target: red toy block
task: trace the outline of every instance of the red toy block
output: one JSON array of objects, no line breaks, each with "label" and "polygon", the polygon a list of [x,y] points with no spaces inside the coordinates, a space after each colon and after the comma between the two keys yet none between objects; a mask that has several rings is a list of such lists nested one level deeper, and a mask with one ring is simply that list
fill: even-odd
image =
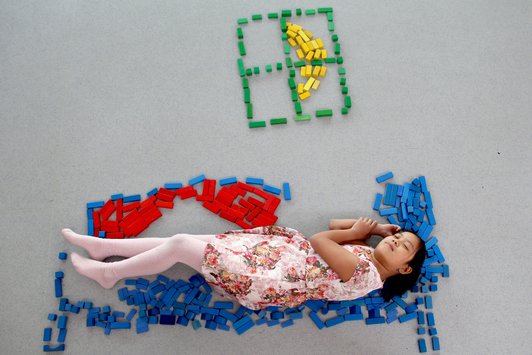
[{"label": "red toy block", "polygon": [[257,194],[257,195],[262,197],[266,200],[270,198],[270,197],[274,195],[272,195],[262,190],[255,188],[253,188],[253,193]]},{"label": "red toy block", "polygon": [[154,206],[155,204],[156,198],[154,194],[147,199],[141,202],[140,205],[140,209],[143,209],[149,206]]},{"label": "red toy block", "polygon": [[123,217],[123,199],[119,199],[117,200],[116,211],[116,219],[117,221],[121,221]]},{"label": "red toy block", "polygon": [[141,217],[137,209],[134,209],[136,210],[132,210],[127,216],[125,216],[121,222],[124,222],[119,224],[121,227],[123,223],[125,225],[131,224],[135,222],[141,218]]},{"label": "red toy block", "polygon": [[124,206],[123,207],[122,211],[124,212],[128,212],[137,209],[139,206],[140,208],[140,202],[136,201],[137,202],[130,203]]},{"label": "red toy block", "polygon": [[232,222],[236,222],[237,218],[236,216],[226,211],[222,211],[219,216],[222,218],[223,218]]},{"label": "red toy block", "polygon": [[115,210],[115,206],[113,201],[112,200],[108,200],[104,205],[99,212],[103,220],[108,219]]},{"label": "red toy block", "polygon": [[201,205],[205,208],[216,214],[218,214],[218,213],[220,210],[221,209],[219,205],[216,201],[211,201],[213,202],[205,202]]},{"label": "red toy block", "polygon": [[247,201],[254,205],[258,207],[263,208],[265,203],[258,200],[253,197],[249,197]]},{"label": "red toy block", "polygon": [[203,189],[202,194],[197,196],[196,199],[198,201],[212,201],[214,198],[214,194],[216,186],[216,180],[212,180],[206,179],[203,183]]},{"label": "red toy block", "polygon": [[117,221],[111,221],[105,220],[101,222],[101,230],[105,231],[106,232],[118,232],[120,231],[119,226]]},{"label": "red toy block", "polygon": [[169,202],[161,200],[157,200],[155,204],[156,207],[166,208],[171,209],[173,209],[174,205],[174,203],[173,202]]},{"label": "red toy block", "polygon": [[173,202],[174,199],[176,194],[175,193],[174,191],[165,189],[161,187],[155,195],[157,199],[162,200],[168,202]]},{"label": "red toy block", "polygon": [[235,223],[244,229],[251,229],[253,227],[252,225],[247,223],[243,220],[241,219],[237,219]]},{"label": "red toy block", "polygon": [[94,228],[94,235],[92,236],[97,237],[99,236],[100,229],[98,228]]},{"label": "red toy block", "polygon": [[181,200],[184,200],[192,197],[197,195],[197,192],[192,185],[191,185],[176,190],[176,194],[180,196]]},{"label": "red toy block", "polygon": [[161,214],[160,210],[155,207],[145,212],[147,213],[142,214],[142,218],[144,219],[147,224],[150,224],[159,218],[162,217],[162,212]]},{"label": "red toy block", "polygon": [[95,211],[94,210],[92,214],[94,226],[95,230],[101,228],[100,216],[99,212]]},{"label": "red toy block", "polygon": [[281,200],[278,198],[272,196],[266,203],[264,207],[265,210],[273,214],[280,203]]},{"label": "red toy block", "polygon": [[245,219],[251,222],[262,210],[261,208],[257,207],[252,211],[252,212],[247,215]]},{"label": "red toy block", "polygon": [[237,186],[242,189],[246,191],[251,192],[254,190],[254,187],[250,185],[249,185],[241,182],[237,182]]},{"label": "red toy block", "polygon": [[251,211],[252,210],[253,210],[256,206],[250,203],[244,199],[242,198],[241,197],[238,201],[238,204]]}]

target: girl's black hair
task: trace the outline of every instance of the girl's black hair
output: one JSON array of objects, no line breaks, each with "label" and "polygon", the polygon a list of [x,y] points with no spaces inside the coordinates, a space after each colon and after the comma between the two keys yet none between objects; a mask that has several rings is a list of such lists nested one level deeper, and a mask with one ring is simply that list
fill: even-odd
[{"label": "girl's black hair", "polygon": [[387,278],[380,292],[385,301],[388,301],[395,296],[402,296],[407,291],[415,286],[420,275],[422,266],[426,256],[425,243],[422,239],[418,237],[421,242],[421,246],[412,259],[408,264],[412,268],[412,272],[408,274],[398,274]]}]

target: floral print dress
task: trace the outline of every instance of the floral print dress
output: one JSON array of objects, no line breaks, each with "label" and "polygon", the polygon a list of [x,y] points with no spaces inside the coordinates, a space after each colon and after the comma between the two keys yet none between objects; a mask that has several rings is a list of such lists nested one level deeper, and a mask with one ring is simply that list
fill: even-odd
[{"label": "floral print dress", "polygon": [[340,278],[312,248],[309,241],[299,232],[292,228],[277,226],[265,226],[249,229],[227,231],[223,234],[216,235],[216,240],[208,243],[204,251],[204,258],[202,264],[202,272],[205,279],[220,295],[236,301],[248,308],[256,310],[270,306],[297,307],[309,299],[342,300],[350,300],[363,296],[375,289],[382,287],[382,282],[377,270],[369,258],[373,248],[351,245],[343,245],[343,247],[360,256],[360,262],[351,279],[343,283]]}]

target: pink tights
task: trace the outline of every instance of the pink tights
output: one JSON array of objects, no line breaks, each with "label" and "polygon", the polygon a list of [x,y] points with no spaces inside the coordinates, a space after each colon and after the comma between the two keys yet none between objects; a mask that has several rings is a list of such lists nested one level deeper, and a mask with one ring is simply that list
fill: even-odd
[{"label": "pink tights", "polygon": [[[165,238],[108,239],[99,238],[78,234],[69,229],[63,229],[62,234],[71,244],[82,247],[87,250],[92,259],[85,258],[76,253],[71,254],[72,264],[79,273],[96,281],[104,288],[111,288],[120,280],[124,278],[151,275],[160,273],[168,269],[178,262],[183,263],[193,268],[200,273],[204,250],[208,242],[215,239],[215,235],[203,235],[177,234],[171,237]],[[122,261],[107,263],[101,261],[110,256],[122,256],[128,258]]]}]

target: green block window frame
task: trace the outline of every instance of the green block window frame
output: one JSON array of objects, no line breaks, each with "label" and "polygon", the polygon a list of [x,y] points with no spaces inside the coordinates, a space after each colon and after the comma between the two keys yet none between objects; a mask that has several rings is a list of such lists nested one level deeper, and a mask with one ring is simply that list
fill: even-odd
[{"label": "green block window frame", "polygon": [[[327,22],[334,48],[326,48],[328,56],[322,63],[337,66],[340,79],[339,83],[343,106],[340,111],[342,115],[347,115],[351,107],[351,98],[348,94],[349,90],[346,84],[346,72],[343,66],[344,59],[341,55],[341,46],[335,31],[333,11],[332,7],[302,10],[298,8],[293,15],[292,10],[283,10],[279,13],[269,13],[265,16],[253,14],[250,22],[247,17],[238,19],[236,32],[240,56],[237,60],[239,75],[242,81],[243,95],[247,120],[249,128],[266,127],[266,121],[273,125],[288,124],[286,117],[254,120],[252,94],[248,77],[261,74],[259,67],[245,66],[244,59],[246,54],[245,47],[245,26],[250,26],[256,21],[275,21],[279,23],[285,56],[285,63],[280,62],[268,64],[264,67],[266,75],[272,73],[274,68],[280,72],[284,65],[291,73],[287,78],[287,83],[291,88],[291,95],[286,98],[293,102],[295,115],[292,119],[296,122],[309,121],[313,115],[304,112],[302,102],[293,89],[293,68],[297,68],[307,64],[304,60],[293,61],[291,57],[292,49],[287,40],[286,29],[286,22],[298,22],[292,19],[303,15],[308,16],[322,15]],[[330,117],[335,114],[331,108],[324,108],[316,111],[314,117]],[[319,61],[314,60],[311,64],[315,66]],[[327,116],[322,114],[328,112]]]}]

